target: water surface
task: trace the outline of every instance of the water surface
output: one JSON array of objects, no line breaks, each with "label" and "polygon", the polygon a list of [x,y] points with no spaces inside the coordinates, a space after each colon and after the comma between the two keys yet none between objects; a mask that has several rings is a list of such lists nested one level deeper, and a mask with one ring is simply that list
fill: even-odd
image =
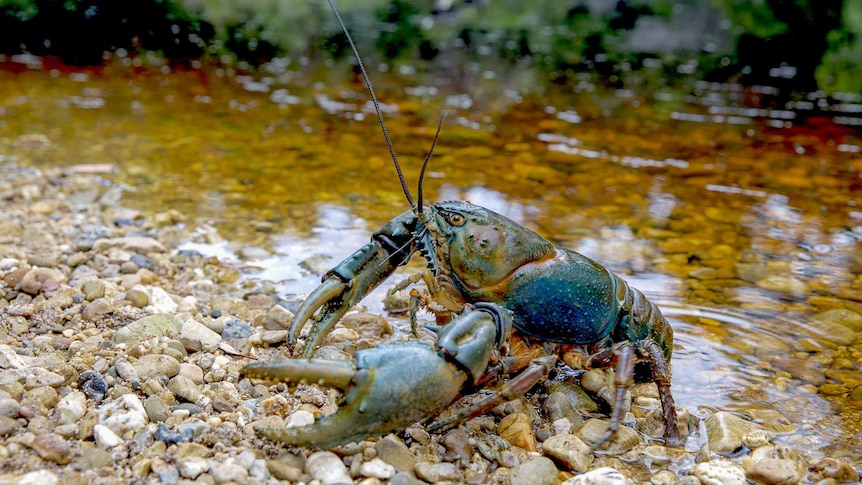
[{"label": "water surface", "polygon": [[[412,190],[442,111],[449,114],[424,187],[428,200],[463,199],[488,207],[612,268],[661,305],[676,330],[673,389],[678,403],[699,416],[711,409],[775,408],[797,425],[799,431],[778,438],[814,459],[824,455],[842,457],[859,467],[862,450],[862,402],[851,400],[851,392],[862,385],[862,207],[862,142],[858,130],[862,101],[858,97],[814,95],[783,100],[770,87],[691,82],[672,88],[611,89],[586,78],[567,86],[541,83],[529,68],[472,65],[427,73],[410,66],[373,66],[372,71],[394,141]],[[92,188],[103,198],[117,197],[122,205],[181,228],[173,245],[243,262],[249,277],[274,280],[283,294],[306,295],[318,281],[317,268],[330,266],[366,242],[370,233],[407,208],[362,82],[347,65],[279,60],[251,75],[213,66],[178,70],[153,59],[121,59],[104,68],[84,70],[6,62],[0,72],[0,161],[43,167],[89,165],[89,169],[105,172],[106,186]],[[374,311],[382,311],[380,290],[364,303]]]}]

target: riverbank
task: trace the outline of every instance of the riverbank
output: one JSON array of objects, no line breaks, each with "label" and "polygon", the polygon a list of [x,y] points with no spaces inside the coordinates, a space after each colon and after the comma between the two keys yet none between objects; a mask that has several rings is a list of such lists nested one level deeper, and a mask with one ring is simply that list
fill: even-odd
[{"label": "riverbank", "polygon": [[[176,248],[200,229],[173,210],[148,218],[117,204],[119,189],[100,176],[109,166],[79,166],[41,171],[0,161],[0,426],[0,482],[21,484],[149,482],[258,483],[516,483],[645,483],[745,483],[746,478],[765,483],[840,483],[858,480],[858,472],[841,458],[808,459],[788,445],[776,445],[775,436],[793,434],[797,427],[775,411],[751,409],[741,413],[701,410],[687,421],[692,436],[683,450],[646,441],[644,436],[662,434],[654,385],[637,386],[626,424],[603,453],[593,453],[587,445],[607,427],[598,399],[571,383],[552,381],[529,398],[509,403],[443,436],[430,434],[420,428],[327,451],[289,450],[255,436],[254,426],[280,427],[334,411],[337,394],[312,386],[261,385],[240,377],[240,369],[254,358],[268,359],[280,356],[296,302],[274,292],[272,283],[242,276],[253,268]],[[377,317],[356,314],[354,320],[378,324],[347,326],[330,336],[323,353],[345,359],[353,350],[378,343],[388,327]],[[587,387],[598,391],[607,385],[607,373],[592,373],[599,383]],[[683,424],[690,413],[680,408]]]}]

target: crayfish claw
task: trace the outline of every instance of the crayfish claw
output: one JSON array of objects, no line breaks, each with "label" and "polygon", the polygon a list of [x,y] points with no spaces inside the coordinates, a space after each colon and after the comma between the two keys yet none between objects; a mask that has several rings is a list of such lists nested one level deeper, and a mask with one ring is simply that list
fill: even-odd
[{"label": "crayfish claw", "polygon": [[257,378],[286,378],[294,381],[319,382],[343,388],[346,392],[335,413],[319,418],[311,425],[280,429],[257,429],[261,436],[287,445],[326,448],[381,435],[402,429],[441,411],[453,401],[468,378],[465,372],[442,356],[428,343],[415,341],[381,346],[357,351],[355,364],[340,361],[291,359],[284,361],[254,363],[243,369],[243,374]]},{"label": "crayfish claw", "polygon": [[248,365],[241,370],[241,374],[250,378],[274,381],[312,383],[344,389],[349,386],[357,371],[355,366],[351,362],[332,360],[322,360],[282,359],[270,361],[255,362]]},{"label": "crayfish claw", "polygon": [[345,294],[349,291],[349,285],[336,277],[327,277],[308,297],[298,309],[289,328],[288,344],[291,349],[295,348],[298,336],[308,320],[313,319],[315,314],[320,310],[319,318],[313,324],[312,328],[307,337],[301,356],[307,359],[311,357],[322,339],[350,307],[343,302],[348,298]]}]

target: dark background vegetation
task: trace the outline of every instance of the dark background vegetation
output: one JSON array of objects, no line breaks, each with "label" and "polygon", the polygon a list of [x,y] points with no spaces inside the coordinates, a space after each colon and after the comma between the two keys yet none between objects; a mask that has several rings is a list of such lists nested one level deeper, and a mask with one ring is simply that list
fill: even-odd
[{"label": "dark background vegetation", "polygon": [[[647,82],[670,83],[682,76],[695,76],[701,79],[770,85],[794,92],[815,91],[862,93],[862,0],[571,0],[419,0],[341,0],[338,4],[347,23],[355,33],[361,49],[389,62],[442,63],[470,62],[489,58],[536,65],[553,80],[567,82],[583,72],[596,73],[610,85],[622,84],[623,73],[643,71],[653,73]],[[192,59],[211,59],[222,64],[236,62],[252,67],[277,56],[300,60],[346,56],[346,43],[324,0],[0,0],[0,54],[54,56],[71,65],[99,65],[115,55],[127,56],[153,51],[180,65]]]}]

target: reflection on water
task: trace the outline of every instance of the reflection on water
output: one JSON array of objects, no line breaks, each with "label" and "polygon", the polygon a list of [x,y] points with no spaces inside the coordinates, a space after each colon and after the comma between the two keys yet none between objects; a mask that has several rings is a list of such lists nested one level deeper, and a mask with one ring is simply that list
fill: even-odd
[{"label": "reflection on water", "polygon": [[[412,69],[373,74],[411,190],[443,109],[451,111],[424,184],[428,200],[464,199],[485,206],[609,266],[661,305],[676,331],[674,390],[678,401],[698,416],[698,409],[775,408],[799,426],[799,432],[781,438],[809,455],[839,454],[859,465],[862,380],[862,213],[862,139],[853,127],[859,122],[859,98],[815,93],[802,100],[785,100],[769,88],[695,82],[679,89],[608,90],[586,78],[569,87],[539,85],[521,67],[489,77],[476,67],[463,71],[455,86]],[[279,293],[303,298],[318,283],[321,273],[367,242],[371,232],[408,208],[361,82],[342,66],[297,66],[277,61],[256,74],[238,76],[228,70],[172,71],[164,67],[136,72],[113,68],[89,72],[0,70],[0,159],[41,166],[99,164],[116,167],[106,178],[124,189],[122,203],[154,216],[167,211],[192,230],[176,246],[238,262],[249,278],[276,281]],[[382,295],[401,277],[395,277],[362,303],[373,311],[382,312]]]}]

